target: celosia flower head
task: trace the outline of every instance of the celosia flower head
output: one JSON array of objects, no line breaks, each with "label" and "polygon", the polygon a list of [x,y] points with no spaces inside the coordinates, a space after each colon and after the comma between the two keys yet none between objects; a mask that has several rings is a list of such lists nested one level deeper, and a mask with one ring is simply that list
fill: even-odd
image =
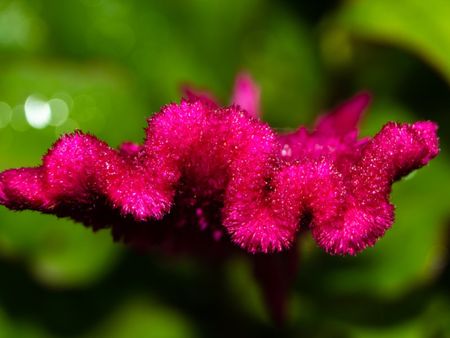
[{"label": "celosia flower head", "polygon": [[143,145],[125,143],[115,150],[95,137],[78,131],[61,137],[45,155],[41,166],[8,170],[0,174],[0,203],[13,210],[29,209],[71,218],[95,229],[111,228],[115,238],[143,247],[154,246],[173,249],[193,247],[210,247],[231,242],[252,253],[281,251],[292,246],[300,227],[309,227],[318,245],[331,254],[354,254],[375,243],[394,222],[394,207],[388,201],[392,184],[412,171],[426,165],[439,151],[435,124],[427,121],[410,124],[389,122],[372,138],[358,139],[358,123],[370,99],[368,94],[361,93],[319,119],[312,131],[302,127],[293,133],[279,134],[259,119],[259,89],[247,75],[240,75],[237,79],[231,107],[220,107],[210,95],[189,90],[179,104],[168,104],[150,118]]}]

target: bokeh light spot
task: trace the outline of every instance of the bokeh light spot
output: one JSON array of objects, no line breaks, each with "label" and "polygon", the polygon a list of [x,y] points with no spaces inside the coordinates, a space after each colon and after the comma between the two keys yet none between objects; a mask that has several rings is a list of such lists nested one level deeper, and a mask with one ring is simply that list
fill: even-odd
[{"label": "bokeh light spot", "polygon": [[12,109],[8,104],[4,102],[0,102],[0,128],[3,128],[7,126],[11,120],[12,114]]},{"label": "bokeh light spot", "polygon": [[51,111],[51,118],[49,124],[53,126],[59,126],[63,124],[67,119],[69,115],[69,108],[66,102],[65,101],[58,98],[56,98],[49,101],[48,101]]},{"label": "bokeh light spot", "polygon": [[48,102],[39,98],[35,96],[31,95],[26,100],[24,108],[25,110],[25,116],[27,121],[33,128],[40,129],[45,128],[49,123],[51,119],[51,110],[50,106]]}]

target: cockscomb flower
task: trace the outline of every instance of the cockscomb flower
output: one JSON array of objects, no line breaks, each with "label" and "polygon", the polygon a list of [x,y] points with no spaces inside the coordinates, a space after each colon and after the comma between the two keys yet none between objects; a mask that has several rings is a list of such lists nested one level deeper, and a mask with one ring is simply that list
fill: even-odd
[{"label": "cockscomb flower", "polygon": [[376,242],[394,222],[394,207],[388,201],[392,184],[412,171],[425,165],[438,154],[437,126],[431,122],[419,122],[411,124],[389,122],[372,138],[358,139],[358,122],[370,100],[368,93],[361,93],[319,119],[312,132],[303,127],[292,133],[279,134],[259,119],[259,89],[247,75],[240,75],[237,80],[231,106],[221,108],[210,95],[189,90],[179,104],[168,104],[150,118],[143,145],[125,143],[116,150],[93,136],[78,131],[61,137],[45,155],[41,166],[8,170],[0,174],[0,203],[13,210],[31,209],[73,219],[95,229],[111,228],[114,238],[141,247],[159,247],[164,249],[211,248],[218,244],[227,246],[232,243],[251,253],[280,252],[292,245],[301,227],[309,227],[317,244],[330,254],[355,254]]}]

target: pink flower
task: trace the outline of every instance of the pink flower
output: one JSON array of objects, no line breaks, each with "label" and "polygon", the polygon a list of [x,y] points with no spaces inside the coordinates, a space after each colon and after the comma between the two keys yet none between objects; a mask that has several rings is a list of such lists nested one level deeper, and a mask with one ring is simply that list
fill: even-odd
[{"label": "pink flower", "polygon": [[359,94],[319,120],[312,132],[303,127],[292,133],[278,134],[259,118],[259,89],[246,74],[237,78],[232,106],[222,108],[207,94],[188,90],[181,103],[164,106],[160,112],[149,118],[145,141],[140,145],[125,142],[117,151],[93,136],[78,131],[61,137],[45,155],[41,166],[8,170],[0,174],[0,203],[13,210],[31,209],[71,218],[95,229],[111,228],[115,238],[145,248],[153,246],[175,250],[225,247],[230,241],[251,253],[282,251],[293,244],[300,227],[309,227],[318,245],[331,254],[355,254],[376,242],[394,222],[394,207],[388,202],[392,183],[426,164],[439,153],[435,123],[421,122],[410,124],[388,122],[374,138],[358,139],[357,124],[369,101],[369,94]]}]

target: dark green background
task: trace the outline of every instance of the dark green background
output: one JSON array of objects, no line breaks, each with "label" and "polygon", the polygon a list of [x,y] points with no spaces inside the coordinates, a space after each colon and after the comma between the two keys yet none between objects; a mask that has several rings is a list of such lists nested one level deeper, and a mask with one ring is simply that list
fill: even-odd
[{"label": "dark green background", "polygon": [[[300,124],[311,124],[317,115],[362,89],[371,90],[375,98],[362,126],[362,133],[372,135],[388,120],[410,121],[429,119],[439,122],[442,152],[430,165],[394,186],[392,198],[397,207],[397,221],[378,244],[357,257],[330,257],[323,253],[306,234],[302,240],[300,271],[289,302],[290,314],[284,329],[273,327],[262,304],[261,296],[245,258],[234,258],[222,266],[210,265],[189,257],[180,258],[138,254],[112,242],[109,233],[96,233],[67,221],[30,212],[16,213],[0,208],[0,338],[45,337],[271,337],[450,337],[449,261],[450,187],[448,144],[450,133],[450,0],[271,1],[259,0],[182,0],[166,1],[110,0],[50,1],[2,0],[0,6],[0,169],[40,164],[40,157],[60,134],[78,128],[93,133],[116,147],[122,140],[142,141],[145,118],[165,103],[178,100],[180,84],[191,83],[214,92],[224,103],[228,102],[235,74],[242,69],[250,71],[261,85],[264,118],[276,128],[294,128]],[[24,102],[31,95],[45,102],[54,99],[70,113],[64,124],[35,130],[24,121]]]}]

